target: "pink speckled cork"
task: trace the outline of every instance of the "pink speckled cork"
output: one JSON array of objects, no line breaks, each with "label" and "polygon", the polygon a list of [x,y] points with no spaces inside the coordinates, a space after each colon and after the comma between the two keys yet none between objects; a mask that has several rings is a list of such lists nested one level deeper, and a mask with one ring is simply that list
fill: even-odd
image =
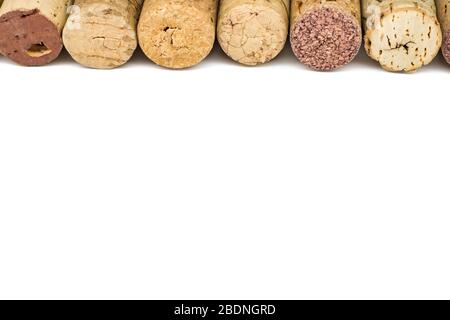
[{"label": "pink speckled cork", "polygon": [[436,0],[435,3],[437,9],[438,19],[442,28],[443,39],[442,48],[442,53],[446,61],[450,64],[450,0]]},{"label": "pink speckled cork", "polygon": [[450,65],[450,30],[448,30],[446,35],[442,46],[442,52],[444,57],[448,64],[449,63]]},{"label": "pink speckled cork", "polygon": [[[293,13],[291,32],[291,44],[294,54],[302,63],[315,70],[324,71],[334,70],[347,64],[353,60],[361,47],[362,37],[361,24],[358,18],[360,10],[359,2],[352,3],[339,0],[332,4],[323,4],[319,1],[308,2],[308,5],[302,5],[297,8],[297,13]],[[299,0],[295,0],[293,2],[300,2]]]}]

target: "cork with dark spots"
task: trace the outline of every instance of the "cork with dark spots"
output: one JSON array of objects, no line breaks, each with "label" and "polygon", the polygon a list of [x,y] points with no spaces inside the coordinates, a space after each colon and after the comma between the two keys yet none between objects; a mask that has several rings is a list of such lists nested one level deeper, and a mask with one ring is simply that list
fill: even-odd
[{"label": "cork with dark spots", "polygon": [[338,0],[334,1],[320,0],[293,0],[291,8],[291,46],[295,55],[302,63],[315,70],[324,71],[330,71],[341,67],[351,62],[356,56],[361,46],[362,38],[362,32],[360,16],[360,6],[358,0]]},{"label": "cork with dark spots", "polygon": [[366,51],[371,58],[379,62],[382,68],[389,71],[396,71],[413,72],[430,63],[438,53],[442,43],[442,34],[436,11],[436,6],[434,0],[362,0],[362,10],[364,19],[365,35],[365,47]]}]

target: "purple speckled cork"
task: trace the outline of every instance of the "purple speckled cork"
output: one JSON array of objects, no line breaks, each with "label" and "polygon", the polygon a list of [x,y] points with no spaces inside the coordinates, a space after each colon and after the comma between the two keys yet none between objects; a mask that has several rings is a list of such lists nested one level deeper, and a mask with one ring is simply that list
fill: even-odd
[{"label": "purple speckled cork", "polygon": [[291,45],[295,55],[299,61],[315,70],[324,71],[333,70],[347,64],[353,60],[357,54],[361,46],[362,36],[361,27],[358,20],[351,15],[337,8],[329,6],[319,6],[315,9],[313,9],[299,16],[292,28],[291,35]]},{"label": "purple speckled cork", "polygon": [[442,46],[442,52],[444,57],[448,64],[449,63],[450,65],[450,30],[448,30],[445,35],[444,40]]}]

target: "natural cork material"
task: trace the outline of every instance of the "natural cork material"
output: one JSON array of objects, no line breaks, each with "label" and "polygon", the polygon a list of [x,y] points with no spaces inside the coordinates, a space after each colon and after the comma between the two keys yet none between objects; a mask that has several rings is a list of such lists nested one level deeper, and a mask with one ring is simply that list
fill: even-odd
[{"label": "natural cork material", "polygon": [[437,10],[443,36],[442,52],[445,59],[450,64],[450,0],[436,0]]},{"label": "natural cork material", "polygon": [[347,64],[353,60],[360,49],[362,40],[361,11],[359,0],[292,0],[291,11],[291,45],[294,53],[299,61],[315,70],[326,71],[333,70]]},{"label": "natural cork material", "polygon": [[190,67],[197,64],[207,57],[214,45],[215,37],[216,20],[218,0],[146,0],[143,7],[138,27],[138,37],[141,48],[148,57],[157,64],[165,67],[177,69]]},{"label": "natural cork material", "polygon": [[390,71],[399,71],[412,72],[431,62],[438,53],[442,42],[442,35],[436,12],[436,8],[434,0],[362,0],[364,23],[366,29],[365,42],[365,48],[369,56],[373,59],[379,62],[384,69]]},{"label": "natural cork material", "polygon": [[137,24],[142,5],[144,0],[75,0],[69,17],[63,32],[63,37],[64,45],[74,60],[83,65],[88,67],[102,69],[109,69],[121,66],[127,62],[132,56],[137,46],[137,36],[136,32]]},{"label": "natural cork material", "polygon": [[289,16],[290,0],[221,0],[220,5],[217,32],[218,41],[224,52],[235,61],[247,65],[255,65],[264,63],[269,61],[276,57],[284,47],[287,37],[289,29]]},{"label": "natural cork material", "polygon": [[35,66],[47,64],[57,58],[63,48],[62,44],[61,33],[67,18],[67,9],[73,0],[4,0],[3,4],[0,10],[0,52],[14,61],[25,66]]}]

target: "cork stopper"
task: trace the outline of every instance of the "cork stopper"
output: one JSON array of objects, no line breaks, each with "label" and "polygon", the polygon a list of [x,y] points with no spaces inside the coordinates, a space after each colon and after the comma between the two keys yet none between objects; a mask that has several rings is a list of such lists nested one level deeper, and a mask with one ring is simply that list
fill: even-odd
[{"label": "cork stopper", "polygon": [[295,55],[299,61],[315,70],[326,71],[337,69],[347,64],[353,60],[357,54],[360,48],[362,40],[362,34],[361,27],[358,20],[351,15],[337,8],[330,6],[319,6],[301,15],[292,28],[291,39],[291,45]]},{"label": "cork stopper", "polygon": [[285,0],[222,0],[219,14],[218,29],[218,40],[221,47],[226,54],[234,60],[245,65],[255,65],[265,63],[276,57],[284,47],[287,38],[289,25],[289,6]]},{"label": "cork stopper", "polygon": [[2,54],[19,64],[27,66],[37,66],[49,63],[58,57],[63,47],[59,31],[56,26],[36,9],[26,11],[16,10],[6,13],[0,17],[0,50]]},{"label": "cork stopper", "polygon": [[217,0],[211,0],[187,1],[185,0],[172,1],[158,0],[147,0],[144,5],[138,27],[138,37],[140,46],[147,57],[159,65],[164,67],[176,69],[191,67],[199,63],[208,56],[213,47],[215,39],[215,24],[217,8]]}]

